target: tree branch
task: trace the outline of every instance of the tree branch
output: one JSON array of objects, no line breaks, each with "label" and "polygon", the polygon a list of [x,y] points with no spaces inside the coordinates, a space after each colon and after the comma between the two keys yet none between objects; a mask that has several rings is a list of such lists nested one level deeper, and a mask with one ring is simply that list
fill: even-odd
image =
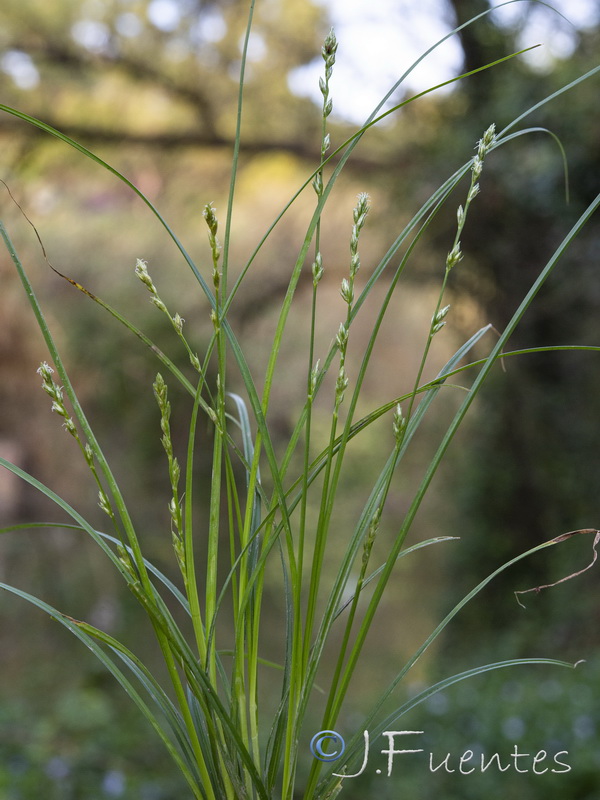
[{"label": "tree branch", "polygon": [[[44,122],[72,139],[83,144],[102,144],[119,146],[137,146],[159,150],[171,150],[177,148],[218,149],[232,150],[234,143],[233,138],[221,135],[205,130],[179,131],[160,133],[141,133],[120,129],[73,123],[45,116]],[[286,152],[315,165],[320,161],[320,150],[303,140],[277,140],[270,138],[246,138],[241,147],[241,152],[250,155],[272,152]],[[408,160],[402,153],[396,153],[393,159],[361,156],[354,154],[353,158],[348,164],[348,169],[354,172],[366,171],[377,172],[403,168],[408,165]],[[7,117],[0,120],[0,136],[19,137],[35,140],[48,137],[45,132],[33,126],[24,126],[20,121]]]}]

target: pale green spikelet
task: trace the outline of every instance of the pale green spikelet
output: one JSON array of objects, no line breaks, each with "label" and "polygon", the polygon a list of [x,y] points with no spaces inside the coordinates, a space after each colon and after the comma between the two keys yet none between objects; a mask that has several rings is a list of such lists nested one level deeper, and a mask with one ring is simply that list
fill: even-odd
[{"label": "pale green spikelet", "polygon": [[381,508],[378,507],[373,516],[369,525],[369,530],[363,546],[363,555],[362,557],[363,573],[368,564],[373,546],[379,527],[381,516]]},{"label": "pale green spikelet", "polygon": [[406,430],[407,422],[403,415],[401,405],[397,403],[393,418],[393,430],[397,446],[401,444]]},{"label": "pale green spikelet", "polygon": [[460,242],[457,242],[452,249],[448,254],[446,260],[446,268],[449,272],[452,269],[462,260],[463,256],[460,244]]},{"label": "pale green spikelet", "polygon": [[495,124],[491,124],[485,132],[483,136],[477,143],[477,154],[473,157],[472,166],[473,181],[476,181],[480,176],[483,166],[484,159],[496,140],[495,129]]},{"label": "pale green spikelet", "polygon": [[468,204],[469,203],[479,194],[480,190],[479,184],[478,183],[474,183],[470,189],[467,199]]},{"label": "pale green spikelet", "polygon": [[139,579],[130,555],[127,549],[120,541],[117,545],[117,554],[120,562],[131,579],[133,584],[139,584]]},{"label": "pale green spikelet", "polygon": [[153,296],[150,301],[162,312],[170,316],[167,308],[165,304],[159,296]]},{"label": "pale green spikelet", "polygon": [[172,535],[172,544],[178,566],[184,578],[186,577],[186,571],[185,548],[182,536],[173,528]]},{"label": "pale green spikelet", "polygon": [[171,318],[166,306],[160,297],[156,288],[149,274],[146,261],[138,258],[136,261],[135,274],[146,287],[151,296],[150,300],[159,310],[166,314]]},{"label": "pale green spikelet", "polygon": [[62,389],[55,382],[52,377],[54,370],[46,362],[42,362],[37,372],[42,378],[42,387],[53,401],[52,406],[52,410],[55,411],[63,405]]},{"label": "pale green spikelet", "polygon": [[323,60],[325,61],[326,71],[329,71],[328,78],[331,74],[332,68],[335,62],[335,58],[338,46],[338,44],[335,33],[333,28],[331,28],[324,41],[321,52]]},{"label": "pale green spikelet", "polygon": [[431,331],[433,336],[442,329],[446,323],[444,320],[450,308],[450,305],[446,305],[435,314],[432,319],[432,326]]},{"label": "pale green spikelet", "polygon": [[178,334],[182,335],[183,331],[183,324],[185,321],[177,312],[172,318],[173,325]]},{"label": "pale green spikelet", "polygon": [[[329,83],[335,62],[335,56],[338,44],[332,28],[324,41],[321,53],[325,64],[325,76],[319,78],[319,88],[323,97],[322,113],[323,127],[321,145],[321,159],[324,160],[326,153],[330,146],[330,136],[325,129],[327,118],[331,115],[333,108],[333,102],[330,96]],[[323,190],[322,177],[320,172],[313,182],[313,187],[318,196],[322,195]]]},{"label": "pale green spikelet", "polygon": [[169,477],[172,492],[172,496],[169,505],[169,511],[172,521],[173,535],[181,536],[182,522],[181,506],[178,500],[178,486],[180,478],[180,469],[178,461],[174,454],[172,442],[170,425],[171,405],[168,399],[168,389],[162,375],[158,373],[153,385],[153,390],[161,415],[160,424],[162,432],[161,442],[167,456]]},{"label": "pale green spikelet", "polygon": [[350,263],[350,276],[352,282],[360,267],[360,258],[358,252],[359,237],[361,230],[365,223],[367,215],[370,209],[370,199],[368,194],[363,192],[358,195],[357,199],[357,203],[353,211],[353,219],[354,223],[351,236],[350,243],[351,262]]},{"label": "pale green spikelet", "polygon": [[110,518],[114,520],[114,513],[110,504],[110,502],[106,493],[101,487],[98,492],[99,500],[99,506]]},{"label": "pale green spikelet", "polygon": [[335,399],[336,407],[339,407],[343,401],[345,390],[347,389],[349,381],[347,375],[344,364],[342,363],[339,368],[338,375],[336,381],[336,395]]},{"label": "pale green spikelet", "polygon": [[362,228],[366,220],[367,215],[370,209],[370,198],[369,194],[365,192],[360,192],[357,197],[357,204],[354,209],[353,214],[353,219],[358,231]]},{"label": "pale green spikelet", "polygon": [[171,498],[169,505],[169,509],[170,515],[173,521],[176,522],[181,507],[179,503],[174,499],[176,498]]},{"label": "pale green spikelet", "polygon": [[[156,288],[148,272],[147,263],[141,259],[137,259],[135,273],[151,294],[151,302],[163,313],[167,316],[177,334],[184,345],[192,359],[192,351],[183,333],[183,325],[185,321],[179,313],[171,314],[166,305],[160,297]],[[202,372],[198,363],[197,371]],[[196,366],[192,360],[193,367],[197,367]]]},{"label": "pale green spikelet", "polygon": [[336,343],[341,352],[345,353],[346,348],[348,339],[348,331],[344,323],[340,323],[340,324],[336,338]]},{"label": "pale green spikelet", "polygon": [[[480,192],[478,180],[482,172],[485,158],[496,142],[495,124],[491,124],[476,145],[477,152],[471,163],[471,181],[464,207],[459,205],[457,211],[457,231],[453,247],[448,254],[446,260],[446,273],[450,272],[462,259],[463,255],[461,250],[460,239],[466,220],[470,205],[473,200]],[[432,335],[438,332],[443,325],[436,328],[437,321],[432,328]]]},{"label": "pale green spikelet", "polygon": [[203,215],[209,229],[211,248],[215,249],[220,251],[220,246],[217,239],[218,223],[216,215],[216,210],[212,203],[208,203],[204,206]]},{"label": "pale green spikelet", "polygon": [[156,295],[157,291],[149,275],[147,267],[147,262],[138,258],[136,261],[135,273],[151,294]]},{"label": "pale green spikelet", "polygon": [[315,260],[312,267],[313,282],[313,286],[316,288],[322,277],[324,271],[322,263],[322,256],[320,252],[317,252],[315,256]]},{"label": "pale green spikelet", "polygon": [[340,291],[341,296],[348,305],[352,305],[354,298],[354,294],[352,284],[347,278],[343,278],[341,286]]},{"label": "pale green spikelet", "polygon": [[94,456],[93,451],[90,445],[87,442],[84,448],[84,455],[87,463],[90,468],[93,468],[94,464]]},{"label": "pale green spikelet", "polygon": [[218,265],[221,252],[221,245],[217,237],[218,227],[218,222],[215,209],[211,202],[204,206],[203,215],[209,230],[209,243],[211,250],[213,265],[213,284],[217,293],[220,287],[221,275]]},{"label": "pale green spikelet", "polygon": [[318,172],[313,179],[312,184],[314,190],[318,197],[323,194],[323,178],[321,172]]},{"label": "pale green spikelet", "polygon": [[492,123],[485,132],[482,138],[477,142],[478,156],[482,161],[496,141],[495,123]]},{"label": "pale green spikelet", "polygon": [[206,411],[209,417],[215,426],[216,428],[220,429],[220,425],[218,415],[212,407],[206,406]]},{"label": "pale green spikelet", "polygon": [[157,372],[157,375],[153,384],[153,391],[161,412],[168,402],[167,395],[167,389],[166,384],[161,374]]},{"label": "pale green spikelet", "polygon": [[66,407],[64,402],[62,388],[54,381],[52,377],[54,370],[45,362],[42,363],[36,372],[42,377],[42,387],[52,400],[51,410],[63,418],[63,424],[66,430],[79,442],[78,432],[71,416]]}]

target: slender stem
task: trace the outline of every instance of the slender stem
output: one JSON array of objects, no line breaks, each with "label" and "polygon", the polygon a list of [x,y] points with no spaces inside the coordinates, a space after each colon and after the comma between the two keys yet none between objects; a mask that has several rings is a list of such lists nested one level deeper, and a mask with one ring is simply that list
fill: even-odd
[{"label": "slender stem", "polygon": [[201,612],[195,566],[195,558],[193,542],[193,463],[195,436],[197,421],[199,396],[203,381],[201,380],[198,385],[190,422],[186,469],[186,478],[184,540],[185,585],[199,656],[202,663],[206,663],[207,653],[206,641]]}]

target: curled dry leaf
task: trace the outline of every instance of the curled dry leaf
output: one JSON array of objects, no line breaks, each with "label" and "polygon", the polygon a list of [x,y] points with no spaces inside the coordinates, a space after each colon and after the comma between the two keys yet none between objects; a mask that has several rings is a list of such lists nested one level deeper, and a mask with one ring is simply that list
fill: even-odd
[{"label": "curled dry leaf", "polygon": [[543,589],[551,588],[559,584],[574,578],[582,574],[588,570],[594,565],[598,558],[597,547],[600,542],[600,530],[589,528],[587,529],[580,529],[562,534],[554,538],[547,543],[549,545],[557,544],[567,540],[576,535],[581,534],[594,534],[594,541],[592,545],[593,556],[591,561],[587,566],[580,570],[566,576],[553,583],[542,585],[525,590],[515,591],[515,596],[520,606],[525,607],[523,603],[519,600],[519,595],[531,592],[539,593]]}]

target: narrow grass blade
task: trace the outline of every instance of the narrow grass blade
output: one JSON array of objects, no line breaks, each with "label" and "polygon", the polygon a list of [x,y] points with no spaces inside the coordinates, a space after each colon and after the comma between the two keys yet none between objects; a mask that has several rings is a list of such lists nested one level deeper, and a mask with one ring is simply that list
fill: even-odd
[{"label": "narrow grass blade", "polygon": [[[546,548],[560,544],[564,539],[559,536],[529,549],[503,564],[491,573],[455,605],[413,655],[400,671],[382,694],[377,702],[370,710],[365,720],[365,726],[370,729],[379,729],[376,720],[389,697],[408,672],[460,611],[463,607],[473,599],[497,576],[518,562],[535,554]],[[357,751],[360,746],[360,739],[358,736],[353,739],[348,748],[350,758],[353,754],[353,750]],[[546,663],[554,663],[564,666],[575,666],[565,662],[549,660],[542,660]]]},{"label": "narrow grass blade", "polygon": [[[193,773],[188,765],[164,731],[160,722],[134,687],[117,665],[86,631],[75,621],[65,616],[54,608],[40,599],[24,591],[0,582],[0,588],[25,600],[43,611],[66,628],[88,647],[96,657],[116,679],[150,723],[184,776],[197,800],[204,800],[205,795],[201,790],[198,775]],[[147,676],[140,669],[138,674],[144,677],[143,682],[146,688],[153,683],[146,683]],[[160,695],[157,690],[153,699],[160,703]],[[137,665],[131,661],[135,673]]]},{"label": "narrow grass blade", "polygon": [[[37,522],[35,523],[23,523],[7,526],[0,529],[0,534],[8,533],[23,530],[54,529],[63,529],[87,532],[85,528],[80,525],[52,522]],[[189,604],[187,599],[172,581],[153,564],[148,559],[144,558],[144,562],[149,572],[153,574],[168,590],[175,598],[189,615]],[[115,537],[101,531],[95,530],[96,535],[115,545],[120,544],[119,540]],[[128,546],[124,546],[131,556],[131,550]]]}]

